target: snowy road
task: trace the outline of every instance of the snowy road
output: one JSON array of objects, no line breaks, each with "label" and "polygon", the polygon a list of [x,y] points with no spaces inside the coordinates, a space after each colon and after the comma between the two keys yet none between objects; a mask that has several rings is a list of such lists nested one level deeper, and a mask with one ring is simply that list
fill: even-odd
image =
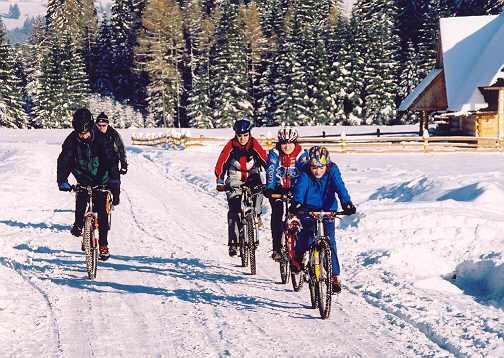
[{"label": "snowy road", "polygon": [[331,357],[504,357],[504,233],[504,160],[500,154],[404,155],[352,155],[334,156],[359,213],[342,221],[337,231],[344,293],[334,297],[330,320],[321,321],[317,310],[310,309],[307,288],[295,294],[289,285],[279,284],[278,265],[270,260],[270,230],[263,230],[258,255],[258,273],[255,277],[239,266],[238,259],[227,257],[225,216],[227,209],[225,197],[214,190],[213,166],[218,153],[194,149],[182,151],[128,145],[129,173],[123,178],[121,203],[114,212],[109,240],[112,259],[99,265],[97,280],[88,281],[79,241],[68,233],[73,222],[74,196],[57,191],[55,180],[56,160],[65,131],[49,137],[33,131],[17,138],[12,132],[0,132],[0,233],[3,244],[0,250],[0,345],[8,357],[221,357],[310,356]]}]

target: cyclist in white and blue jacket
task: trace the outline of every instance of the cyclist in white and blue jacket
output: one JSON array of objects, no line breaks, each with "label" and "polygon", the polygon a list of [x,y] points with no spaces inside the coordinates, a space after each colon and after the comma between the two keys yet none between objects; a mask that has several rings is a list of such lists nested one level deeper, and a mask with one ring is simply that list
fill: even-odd
[{"label": "cyclist in white and blue jacket", "polygon": [[277,260],[281,258],[280,249],[280,243],[282,232],[282,219],[284,210],[282,200],[278,198],[272,198],[271,194],[286,194],[293,191],[294,186],[300,171],[307,158],[307,152],[297,143],[298,133],[295,128],[283,127],[278,132],[278,141],[275,148],[269,151],[266,169],[266,186],[265,195],[269,199],[272,211],[271,214],[271,227],[273,247],[272,259]]},{"label": "cyclist in white and blue jacket", "polygon": [[[300,174],[295,187],[292,203],[289,209],[291,214],[295,214],[301,211],[318,210],[331,211],[338,211],[337,195],[342,206],[343,210],[346,215],[351,215],[355,213],[356,209],[352,202],[344,183],[337,165],[329,160],[329,153],[326,148],[317,146],[310,148],[308,154],[308,162],[304,167]],[[314,219],[308,216],[300,216],[302,229],[299,233],[295,248],[295,258],[292,263],[294,271],[299,271],[301,258],[311,243],[311,235],[315,228],[315,223]],[[329,236],[332,250],[333,292],[338,293],[341,291],[341,286],[338,280],[340,269],[337,253],[335,238],[335,226],[334,219],[324,219],[324,228],[325,234]]]}]

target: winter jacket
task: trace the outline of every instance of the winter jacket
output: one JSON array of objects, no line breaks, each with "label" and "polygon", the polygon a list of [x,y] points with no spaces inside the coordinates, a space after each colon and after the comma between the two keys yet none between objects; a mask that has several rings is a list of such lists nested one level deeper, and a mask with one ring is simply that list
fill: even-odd
[{"label": "winter jacket", "polygon": [[303,165],[307,159],[307,153],[297,142],[295,148],[291,154],[287,155],[283,153],[277,148],[269,150],[266,172],[266,189],[285,188],[293,188],[301,170]]},{"label": "winter jacket", "polygon": [[127,165],[127,161],[125,147],[121,137],[117,130],[116,130],[109,125],[106,130],[105,135],[113,144],[115,152],[118,154],[118,158],[121,163],[123,168]]},{"label": "winter jacket", "polygon": [[309,164],[304,166],[296,183],[292,202],[302,204],[301,209],[306,210],[311,209],[316,210],[337,211],[338,205],[335,194],[337,194],[342,204],[352,202],[343,181],[339,170],[336,164],[331,162],[327,167],[326,173],[319,179],[315,178],[311,172]]},{"label": "winter jacket", "polygon": [[106,184],[112,179],[119,180],[118,159],[112,143],[96,127],[91,130],[91,137],[85,141],[80,141],[76,132],[74,131],[66,138],[62,146],[62,150],[57,161],[57,182],[60,184],[67,181],[70,173],[72,173],[80,185],[101,185]]},{"label": "winter jacket", "polygon": [[249,176],[255,175],[259,174],[260,167],[265,167],[267,160],[267,154],[256,139],[252,137],[250,137],[249,141],[243,146],[234,138],[227,143],[220,154],[215,169],[215,173],[217,181],[224,179],[227,173],[228,180],[246,182]]}]

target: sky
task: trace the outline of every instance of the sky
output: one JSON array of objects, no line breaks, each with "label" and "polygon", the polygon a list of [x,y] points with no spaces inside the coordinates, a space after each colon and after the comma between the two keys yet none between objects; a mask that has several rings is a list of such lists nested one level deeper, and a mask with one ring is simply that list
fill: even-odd
[{"label": "sky", "polygon": [[[163,130],[119,130],[126,143],[130,171],[122,178],[121,204],[114,209],[109,237],[110,261],[100,262],[96,280],[88,280],[79,240],[69,233],[74,217],[74,194],[57,191],[56,159],[69,130],[20,130],[0,129],[0,238],[0,345],[5,357],[273,357],[504,357],[504,212],[504,161],[501,153],[444,153],[342,154],[331,152],[358,212],[341,220],[337,226],[336,234],[341,270],[342,294],[333,296],[330,319],[321,321],[318,311],[311,309],[308,288],[295,293],[290,285],[281,285],[278,265],[271,260],[270,207],[263,204],[265,227],[260,233],[260,244],[257,254],[257,275],[253,276],[227,253],[226,196],[215,190],[214,166],[223,144],[184,148],[131,145],[131,134]],[[218,130],[191,130],[191,135],[230,138],[230,129]],[[350,134],[352,128],[299,128],[301,135],[344,131]],[[253,129],[253,135],[275,133],[275,129]]]}]

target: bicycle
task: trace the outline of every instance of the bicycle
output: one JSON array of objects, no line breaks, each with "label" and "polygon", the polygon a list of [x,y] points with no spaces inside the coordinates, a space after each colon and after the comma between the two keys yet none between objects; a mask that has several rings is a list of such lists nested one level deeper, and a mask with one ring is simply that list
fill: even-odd
[{"label": "bicycle", "polygon": [[78,184],[71,187],[71,190],[77,193],[82,191],[87,192],[88,200],[84,216],[84,223],[82,233],[82,247],[84,250],[86,257],[86,264],[88,276],[89,279],[96,279],[99,244],[99,230],[98,215],[93,206],[93,192],[100,191],[106,193],[106,210],[108,215],[109,225],[111,221],[111,214],[113,198],[112,194],[105,185],[89,186],[91,185],[85,186]]},{"label": "bicycle", "polygon": [[[251,188],[244,184],[241,184],[241,210],[239,214],[240,220],[238,221],[239,241],[239,247],[242,267],[250,266],[251,274],[256,275],[256,250],[259,244],[259,237],[258,218],[255,209],[255,197],[261,193],[265,185],[258,185]],[[233,189],[226,189],[226,191],[230,191]]]},{"label": "bicycle", "polygon": [[318,308],[322,319],[326,319],[330,316],[332,288],[332,257],[331,246],[329,237],[325,235],[323,223],[324,219],[329,219],[338,218],[337,215],[345,215],[345,212],[329,211],[302,211],[297,213],[300,215],[307,215],[312,217],[316,222],[315,230],[311,236],[312,241],[308,249],[304,254],[301,263],[301,271],[296,274],[293,270],[291,275],[294,291],[299,291],[306,280],[309,285],[311,304],[313,309]]},{"label": "bicycle", "polygon": [[280,240],[280,252],[281,258],[275,261],[279,262],[280,273],[282,285],[288,283],[291,274],[290,269],[290,262],[293,255],[293,250],[295,238],[297,233],[289,227],[289,220],[288,209],[290,205],[290,201],[293,194],[289,192],[285,194],[272,194],[271,198],[277,199],[281,199],[283,205],[282,228],[282,234]]}]

